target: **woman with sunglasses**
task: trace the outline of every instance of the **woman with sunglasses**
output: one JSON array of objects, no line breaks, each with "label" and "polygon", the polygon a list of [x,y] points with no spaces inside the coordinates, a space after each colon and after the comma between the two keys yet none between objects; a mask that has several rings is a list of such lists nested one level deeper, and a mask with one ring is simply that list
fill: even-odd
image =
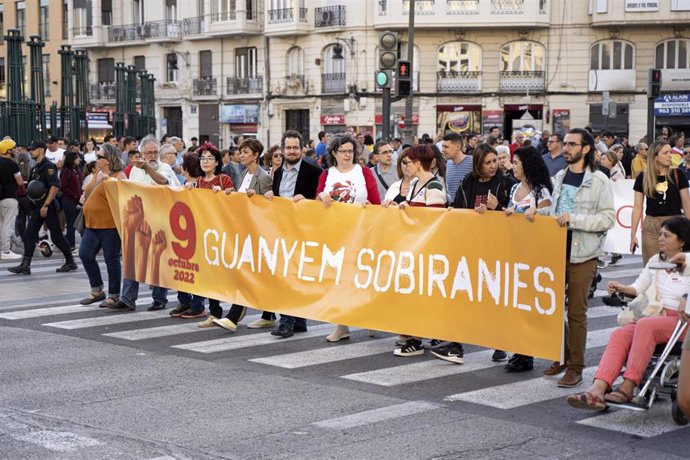
[{"label": "woman with sunglasses", "polygon": [[649,149],[647,144],[642,142],[637,144],[634,148],[635,156],[632,161],[631,168],[631,178],[636,179],[638,175],[642,172],[646,170],[647,164],[647,158]]},{"label": "woman with sunglasses", "polygon": [[635,195],[632,216],[630,250],[634,253],[638,245],[637,232],[642,216],[644,206],[645,217],[642,226],[642,248],[643,264],[646,265],[650,258],[659,252],[658,239],[662,223],[670,217],[681,215],[690,216],[690,196],[686,190],[689,186],[688,179],[683,172],[671,167],[672,161],[671,147],[667,142],[657,141],[650,146],[650,152],[647,158],[647,170],[636,177],[634,187]]}]

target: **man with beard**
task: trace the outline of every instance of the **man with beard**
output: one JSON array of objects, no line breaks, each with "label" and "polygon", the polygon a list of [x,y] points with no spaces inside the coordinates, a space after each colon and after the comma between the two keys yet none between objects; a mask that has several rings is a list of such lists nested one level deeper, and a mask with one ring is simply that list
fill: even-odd
[{"label": "man with beard", "polygon": [[603,253],[602,247],[606,232],[615,225],[615,212],[612,189],[609,179],[597,167],[594,137],[584,129],[576,128],[569,131],[564,140],[564,157],[568,167],[557,173],[554,179],[554,186],[551,215],[557,217],[558,224],[567,228],[566,263],[566,275],[568,306],[565,341],[565,364],[555,362],[543,373],[548,376],[555,376],[566,370],[565,374],[558,382],[558,387],[571,388],[579,386],[582,382],[582,372],[585,366],[585,356],[587,332],[587,302],[589,290],[597,270],[596,261]]},{"label": "man with beard", "polygon": [[[302,135],[298,131],[288,130],[283,135],[281,141],[281,149],[284,154],[284,161],[282,167],[275,172],[273,179],[272,191],[268,191],[265,195],[270,201],[275,196],[289,198],[296,202],[305,199],[315,199],[319,178],[323,170],[319,167],[310,164],[303,160],[302,155],[304,144]],[[282,314],[278,328],[270,334],[280,338],[287,338],[293,336],[295,332],[307,332],[307,327],[305,319]]]},{"label": "man with beard", "polygon": [[[163,185],[180,185],[172,168],[159,160],[159,154],[160,144],[153,136],[143,138],[140,144],[141,152],[141,158],[134,160],[134,166],[130,173],[129,179],[134,182]],[[139,290],[139,282],[128,278],[123,279],[122,295],[116,304],[108,305],[109,309],[117,311],[135,311]],[[153,303],[148,307],[148,311],[163,310],[167,304],[167,289],[162,287],[154,286],[152,291]]]},{"label": "man with beard", "polygon": [[35,205],[29,216],[29,221],[23,235],[24,249],[24,256],[19,266],[8,268],[9,273],[31,275],[30,265],[38,239],[39,232],[44,223],[50,232],[52,241],[63,254],[66,260],[64,264],[55,271],[59,273],[63,273],[78,270],[69,245],[61,231],[55,199],[60,187],[58,176],[58,167],[46,158],[47,144],[41,141],[35,141],[28,147],[36,164],[31,173],[31,180],[28,186],[28,193]]}]

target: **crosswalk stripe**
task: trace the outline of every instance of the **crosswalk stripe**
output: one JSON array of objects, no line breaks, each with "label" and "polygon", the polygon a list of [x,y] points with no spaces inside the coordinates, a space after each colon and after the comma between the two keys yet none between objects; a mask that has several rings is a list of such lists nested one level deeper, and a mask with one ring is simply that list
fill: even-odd
[{"label": "crosswalk stripe", "polygon": [[[419,382],[444,377],[487,369],[502,364],[491,361],[493,350],[484,350],[465,354],[465,365],[456,365],[437,359],[427,360],[410,364],[345,375],[341,378],[387,387]],[[587,339],[587,348],[594,348],[606,345],[610,334],[617,328],[610,328],[589,332]]]},{"label": "crosswalk stripe", "polygon": [[56,301],[51,301],[50,299],[46,299],[42,301],[29,304],[24,304],[4,305],[0,306],[0,311],[12,310],[15,309],[23,309],[35,307],[44,307],[48,305],[55,306],[72,305],[80,301],[85,295],[81,295],[77,297],[70,297]]},{"label": "crosswalk stripe", "polygon": [[642,257],[637,256],[633,257],[627,256],[620,260],[614,265],[609,265],[609,267],[616,267],[623,266],[638,265],[640,270],[641,270],[643,266],[642,261]]},{"label": "crosswalk stripe", "polygon": [[[445,401],[462,401],[502,409],[510,409],[558,398],[563,398],[577,390],[570,388],[560,388],[555,384],[560,377],[543,377],[534,378],[506,384],[489,387],[467,392],[455,394],[444,398]],[[583,372],[583,381],[589,383],[592,379],[597,367],[588,367]]]},{"label": "crosswalk stripe", "polygon": [[631,277],[633,276],[637,276],[641,273],[642,269],[641,267],[639,268],[626,269],[603,272],[601,274],[602,278],[614,279]]},{"label": "crosswalk stripe", "polygon": [[316,422],[312,424],[318,427],[328,429],[348,429],[358,427],[402,417],[432,411],[444,407],[439,404],[422,401],[411,401],[405,403],[393,405],[381,408],[369,410],[344,416]]},{"label": "crosswalk stripe", "polygon": [[620,313],[621,309],[605,306],[600,307],[588,308],[587,313],[587,317],[591,319],[612,316],[616,316]]},{"label": "crosswalk stripe", "polygon": [[[218,331],[223,329],[217,327],[209,328],[199,328],[197,324],[203,320],[200,319],[193,323],[186,322],[185,324],[138,329],[111,333],[101,334],[104,336],[133,341],[144,340],[155,338],[184,334],[208,331]],[[245,321],[252,321],[260,318],[262,315],[246,316]]]},{"label": "crosswalk stripe", "polygon": [[151,312],[146,311],[139,313],[132,312],[128,313],[110,313],[105,316],[101,316],[94,318],[89,318],[56,322],[43,324],[43,326],[61,329],[71,330],[126,323],[150,320],[161,319],[169,317],[169,311],[157,311]]},{"label": "crosswalk stripe", "polygon": [[681,429],[686,428],[690,425],[682,426],[677,425],[672,421],[670,413],[671,409],[669,401],[657,401],[648,412],[639,412],[621,409],[622,410],[615,410],[596,416],[583,419],[576,422],[578,424],[647,438],[657,436]]},{"label": "crosswalk stripe", "polygon": [[332,347],[315,349],[306,351],[279,355],[262,358],[252,359],[249,361],[283,368],[292,369],[322,364],[356,358],[374,355],[387,352],[392,353],[395,348],[394,338],[388,338]]},{"label": "crosswalk stripe", "polygon": [[[14,311],[0,314],[0,319],[18,320],[43,317],[74,313],[79,313],[91,311],[106,311],[98,307],[98,302],[89,306],[75,305],[52,307],[36,309]],[[152,301],[152,298],[143,298],[142,301]]]},{"label": "crosswalk stripe", "polygon": [[[310,326],[307,333],[297,333],[292,337],[285,339],[280,339],[267,333],[238,336],[233,336],[225,338],[204,341],[173,346],[173,348],[181,349],[205,354],[247,348],[288,341],[293,341],[323,336],[327,335],[332,331],[335,326],[331,324],[323,324],[315,326]],[[350,327],[351,331],[357,330]]]}]

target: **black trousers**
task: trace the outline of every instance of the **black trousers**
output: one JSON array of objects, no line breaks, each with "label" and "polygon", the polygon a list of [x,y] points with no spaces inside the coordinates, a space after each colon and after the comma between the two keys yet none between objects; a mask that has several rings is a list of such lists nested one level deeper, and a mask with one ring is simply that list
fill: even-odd
[{"label": "black trousers", "polygon": [[[226,317],[231,320],[235,324],[237,324],[247,307],[241,306],[242,305],[233,304]],[[262,314],[262,319],[271,321],[276,319],[275,313],[264,311]],[[210,311],[213,316],[220,317],[214,314],[213,310]],[[222,308],[219,313],[222,315]]]},{"label": "black trousers", "polygon": [[19,206],[18,211],[15,227],[16,234],[22,237],[25,231],[28,218],[34,206],[31,201],[27,196],[23,196],[17,198]]},{"label": "black trousers", "polygon": [[45,218],[40,216],[41,207],[36,207],[31,211],[26,229],[23,234],[24,252],[24,257],[32,258],[38,239],[39,232],[44,222],[50,233],[51,239],[54,244],[63,254],[67,260],[73,260],[70,247],[61,230],[56,208],[54,204],[51,203],[47,210],[47,214]]}]

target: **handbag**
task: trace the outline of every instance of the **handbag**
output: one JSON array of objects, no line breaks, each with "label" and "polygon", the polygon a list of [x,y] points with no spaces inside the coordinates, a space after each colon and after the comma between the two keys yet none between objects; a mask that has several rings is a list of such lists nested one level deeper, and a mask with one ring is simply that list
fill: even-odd
[{"label": "handbag", "polygon": [[657,290],[658,270],[655,270],[654,279],[647,291],[638,295],[618,314],[617,321],[620,326],[624,326],[628,324],[633,323],[644,317],[661,316],[665,316],[665,311],[661,300],[661,296]]},{"label": "handbag", "polygon": [[83,234],[85,230],[85,221],[83,211],[83,207],[81,207],[75,219],[74,224],[74,228],[78,231],[80,235],[84,235]]}]

